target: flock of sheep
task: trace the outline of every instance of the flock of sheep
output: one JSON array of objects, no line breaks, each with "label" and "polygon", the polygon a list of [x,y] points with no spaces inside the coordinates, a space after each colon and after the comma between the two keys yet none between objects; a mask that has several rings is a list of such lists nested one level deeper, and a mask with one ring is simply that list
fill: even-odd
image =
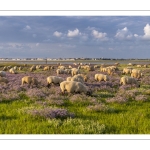
[{"label": "flock of sheep", "polygon": [[[127,64],[129,65],[122,70],[118,70],[119,63],[110,66],[102,64],[103,65],[96,65],[77,63],[79,64],[68,65],[67,67],[64,65],[59,64],[56,66],[52,66],[48,65],[44,66],[40,65],[34,65],[29,68],[29,72],[33,72],[38,69],[42,69],[44,71],[48,71],[56,69],[57,76],[48,76],[46,80],[47,80],[47,87],[49,88],[53,84],[59,84],[60,86],[61,92],[64,94],[67,90],[67,93],[84,93],[88,95],[92,95],[92,90],[85,85],[85,81],[86,83],[88,79],[88,75],[83,74],[81,70],[93,71],[96,69],[98,69],[100,73],[96,73],[94,76],[95,81],[99,82],[104,81],[109,81],[109,76],[111,76],[118,73],[118,75],[120,72],[123,77],[120,77],[120,85],[134,84],[138,87],[140,87],[140,83],[138,81],[143,75],[141,69],[140,71],[139,67],[143,67],[140,65],[135,69],[131,68],[132,64]],[[7,84],[9,82],[7,78],[6,77],[6,71],[9,71],[9,73],[16,74],[18,70],[22,70],[25,67],[27,67],[27,64],[23,64],[25,65],[20,67],[14,66],[15,67],[9,66],[5,66],[0,73],[0,83],[3,82]],[[37,85],[41,83],[35,78],[31,76],[24,76],[21,81],[21,85],[27,84],[32,85]],[[62,77],[60,77],[60,74],[68,74],[69,76],[65,79]],[[147,65],[142,66],[144,67],[148,67]]]}]

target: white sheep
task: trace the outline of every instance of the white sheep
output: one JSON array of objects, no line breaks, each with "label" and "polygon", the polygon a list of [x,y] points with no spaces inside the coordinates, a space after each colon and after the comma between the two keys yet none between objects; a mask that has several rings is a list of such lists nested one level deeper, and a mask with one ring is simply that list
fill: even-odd
[{"label": "white sheep", "polygon": [[5,65],[3,68],[3,71],[7,71],[8,69],[7,65],[6,67]]},{"label": "white sheep", "polygon": [[132,73],[132,69],[134,68],[124,68],[122,72],[124,74],[131,74]]},{"label": "white sheep", "polygon": [[67,68],[64,66],[60,66],[62,65],[58,66],[58,69],[63,69],[63,70]]},{"label": "white sheep", "polygon": [[46,66],[42,69],[45,71],[52,69],[51,68],[51,66]]},{"label": "white sheep", "polygon": [[137,78],[141,78],[143,75],[141,71],[142,70],[134,69],[133,68],[131,75],[131,77]]},{"label": "white sheep", "polygon": [[64,78],[56,76],[50,76],[48,77],[47,78],[47,87],[51,87],[49,86],[53,83],[54,84],[59,84],[64,81]]},{"label": "white sheep", "polygon": [[56,71],[57,75],[61,74],[65,74],[67,72],[63,69],[57,69]]},{"label": "white sheep", "polygon": [[15,74],[17,73],[15,69],[14,71],[14,68],[13,68],[9,69],[9,71],[10,73]]},{"label": "white sheep", "polygon": [[9,82],[7,78],[5,77],[1,77],[0,75],[0,83],[8,83]]},{"label": "white sheep", "polygon": [[72,81],[64,81],[60,83],[60,88],[63,94],[64,94],[66,90],[68,93],[83,93],[89,95],[91,95],[91,90],[89,90],[87,86],[86,86],[80,82]]},{"label": "white sheep", "polygon": [[71,74],[72,76],[76,75],[80,73],[80,70],[76,68],[72,68],[71,70]]},{"label": "white sheep", "polygon": [[132,84],[130,85],[135,84],[136,84],[138,88],[139,86],[140,88],[140,85],[136,79],[132,77],[126,76],[122,76],[124,77],[121,77],[120,81],[120,85],[125,85]]},{"label": "white sheep", "polygon": [[4,71],[0,71],[0,76],[2,77],[6,77],[6,72]]},{"label": "white sheep", "polygon": [[95,80],[98,81],[109,81],[108,75],[100,74],[95,74]]},{"label": "white sheep", "polygon": [[39,83],[37,79],[33,77],[29,76],[24,76],[22,79],[22,84],[23,86],[25,82],[26,83],[30,85],[33,84],[34,85],[38,85]]},{"label": "white sheep", "polygon": [[36,70],[36,66],[34,64],[30,69],[30,71],[32,71]]}]

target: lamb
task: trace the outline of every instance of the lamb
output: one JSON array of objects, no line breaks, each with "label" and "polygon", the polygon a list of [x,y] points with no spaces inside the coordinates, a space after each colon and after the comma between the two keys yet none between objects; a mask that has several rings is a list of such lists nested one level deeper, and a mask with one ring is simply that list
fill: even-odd
[{"label": "lamb", "polygon": [[38,85],[39,83],[37,79],[30,76],[26,76],[22,78],[22,84],[23,86],[25,82],[26,83],[30,85],[33,84],[34,85]]},{"label": "lamb", "polygon": [[134,84],[138,87],[140,87],[140,85],[135,78],[127,76],[123,76],[125,77],[121,77],[120,81],[120,85],[123,85],[132,84],[130,85]]},{"label": "lamb", "polygon": [[87,89],[89,88],[80,82],[72,81],[64,81],[60,83],[60,88],[63,94],[65,94],[65,90],[66,91],[69,93],[83,93],[89,95],[93,94],[92,93],[90,89]]},{"label": "lamb", "polygon": [[109,81],[109,79],[107,75],[101,74],[95,74],[95,80],[98,81]]},{"label": "lamb", "polygon": [[64,81],[64,78],[56,76],[51,76],[47,77],[47,87],[49,88],[52,83],[55,84],[59,84]]},{"label": "lamb", "polygon": [[0,71],[0,76],[2,77],[6,77],[6,72],[4,71]]},{"label": "lamb", "polygon": [[0,75],[0,83],[8,83],[9,82],[7,78],[5,77],[1,77]]}]

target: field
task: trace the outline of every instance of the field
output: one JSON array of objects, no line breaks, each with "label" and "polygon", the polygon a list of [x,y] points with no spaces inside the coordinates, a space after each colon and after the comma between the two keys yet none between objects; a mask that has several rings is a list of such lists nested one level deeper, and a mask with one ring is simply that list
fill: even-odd
[{"label": "field", "polygon": [[[98,67],[93,71],[89,71],[84,69],[80,69],[81,73],[88,75],[89,79],[85,84],[94,91],[90,97],[84,94],[62,94],[59,85],[51,85],[49,89],[47,86],[46,78],[51,75],[56,75],[57,64],[55,64],[53,69],[46,71],[42,69],[38,69],[32,72],[28,69],[33,65],[29,64],[25,68],[23,64],[13,63],[0,63],[0,70],[3,70],[4,66],[22,66],[23,70],[17,70],[17,74],[12,74],[6,71],[6,78],[10,81],[6,84],[1,82],[0,86],[0,134],[150,134],[150,65],[146,68],[143,67],[138,69],[142,70],[143,76],[138,81],[140,85],[139,89],[134,85],[119,85],[121,76],[125,76],[122,73],[123,68],[127,67],[126,63],[117,66],[119,70],[115,73],[109,76],[110,80],[105,82],[103,81],[99,82],[94,80],[94,75],[97,73],[102,73]],[[37,86],[21,85],[21,78],[27,75],[29,75],[38,79],[41,85]],[[62,74],[58,75],[65,79],[71,75],[67,74]],[[76,65],[70,64],[64,64],[64,66],[72,65],[73,67],[77,67]],[[132,68],[138,68],[135,64]]]}]

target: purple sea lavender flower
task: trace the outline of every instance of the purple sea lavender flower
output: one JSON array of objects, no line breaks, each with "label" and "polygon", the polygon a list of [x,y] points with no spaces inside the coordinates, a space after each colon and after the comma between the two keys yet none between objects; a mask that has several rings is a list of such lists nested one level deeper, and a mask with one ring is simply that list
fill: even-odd
[{"label": "purple sea lavender flower", "polygon": [[66,119],[64,118],[71,117],[72,118],[76,115],[73,113],[67,112],[69,111],[65,109],[55,108],[45,108],[41,110],[33,110],[29,112],[33,115],[40,116],[42,116],[43,117],[52,119],[57,118]]}]

